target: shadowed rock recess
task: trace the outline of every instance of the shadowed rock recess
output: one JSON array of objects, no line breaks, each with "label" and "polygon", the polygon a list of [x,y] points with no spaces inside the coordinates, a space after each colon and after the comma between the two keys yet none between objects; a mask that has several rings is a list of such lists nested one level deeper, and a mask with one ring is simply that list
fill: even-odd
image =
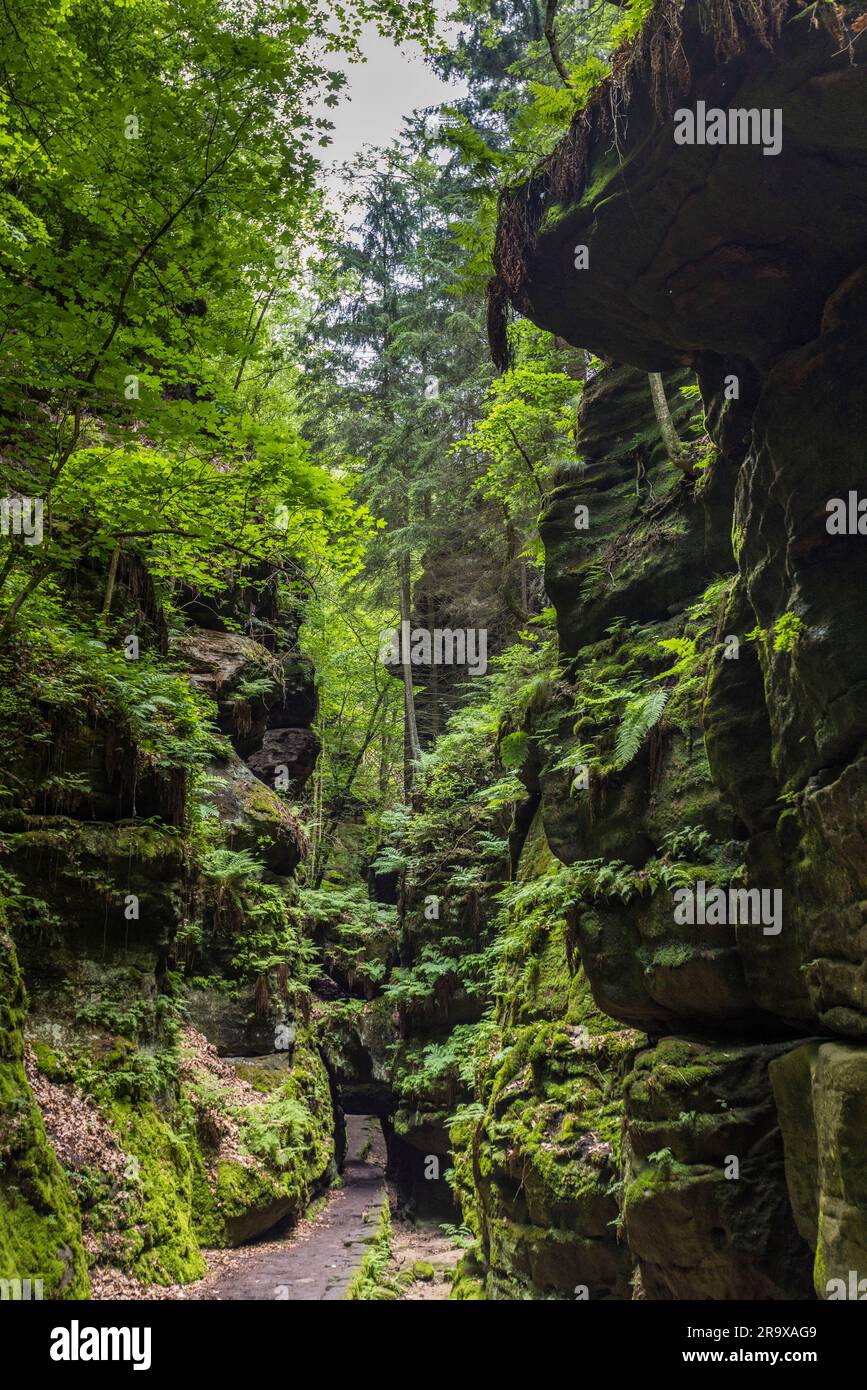
[{"label": "shadowed rock recess", "polygon": [[[642,756],[581,796],[565,796],[556,775],[527,781],[539,807],[531,834],[566,862],[616,858],[640,870],[678,828],[693,837],[681,854],[692,882],[781,891],[781,930],[755,924],[677,925],[669,890],[579,901],[568,928],[597,1008],[579,1045],[574,1032],[588,1005],[577,987],[519,994],[512,1023],[513,1081],[498,1075],[466,1161],[466,1183],[481,1211],[480,1276],[489,1284],[569,1295],[570,1283],[587,1283],[593,1296],[658,1298],[824,1299],[829,1281],[867,1273],[867,1194],[862,1146],[867,1109],[867,643],[867,541],[827,533],[827,503],[864,485],[867,420],[867,48],[845,27],[864,7],[730,0],[704,4],[659,0],[633,48],[616,56],[612,75],[532,179],[502,196],[491,304],[492,346],[502,357],[507,306],[607,363],[585,393],[580,445],[587,467],[559,484],[542,519],[548,591],[556,609],[561,646],[577,675],[640,660],[643,633],[682,639],[664,714]],[[565,1198],[542,1175],[553,1157],[528,1144],[529,1113],[574,1097],[588,1052],[603,1073],[616,1055],[617,1026],[647,1034],[616,1087],[623,1129],[591,1111],[583,1119],[586,1146],[609,1150],[585,1191]],[[690,479],[660,461],[641,436],[653,432],[645,372],[663,372],[669,400],[696,377],[714,449]],[[757,145],[676,145],[674,110],[709,107],[781,109],[783,150],[771,158]],[[557,1017],[561,1042],[533,1052],[529,1020]],[[524,1173],[520,1197],[504,1198],[507,1175]],[[575,530],[575,505],[589,507],[589,529]],[[586,246],[588,268],[575,269],[576,246]]]}]

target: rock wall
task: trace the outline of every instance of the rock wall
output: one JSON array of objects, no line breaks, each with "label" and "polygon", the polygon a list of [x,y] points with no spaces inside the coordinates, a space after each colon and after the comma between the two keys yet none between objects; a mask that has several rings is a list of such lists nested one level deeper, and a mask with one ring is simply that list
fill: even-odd
[{"label": "rock wall", "polygon": [[[624,1071],[621,1224],[647,1298],[825,1298],[852,1269],[864,1276],[865,1191],[856,1138],[865,1105],[865,760],[864,535],[830,533],[827,503],[857,490],[863,476],[867,186],[867,50],[850,27],[862,6],[820,7],[811,18],[798,3],[692,5],[658,0],[639,40],[532,181],[503,198],[493,302],[495,346],[502,347],[496,312],[508,300],[542,327],[622,364],[593,383],[584,400],[585,475],[563,482],[543,519],[548,586],[577,689],[589,697],[579,728],[597,774],[577,799],[543,772],[541,812],[551,849],[566,863],[619,860],[643,878],[645,890],[581,894],[574,909],[576,948],[599,1009],[652,1038]],[[688,478],[663,459],[636,478],[634,399],[644,372],[695,371],[714,448]],[[652,737],[629,763],[607,757],[603,685],[637,668],[668,693]],[[782,151],[771,157],[754,145],[677,145],[674,112],[708,105],[782,111]],[[781,922],[677,924],[673,894],[703,884],[781,893]],[[649,635],[667,642],[676,662],[663,677],[643,648]],[[575,532],[578,504],[589,506],[590,529]],[[575,270],[575,246],[587,246],[589,269]],[[611,111],[623,118],[613,139]]]},{"label": "rock wall", "polygon": [[[283,794],[298,795],[316,760],[314,675],[296,652],[297,631],[267,619],[267,576],[195,611],[204,626],[165,620],[145,575],[131,564],[120,568],[113,621],[94,641],[88,628],[88,597],[79,608],[83,634],[72,623],[57,640],[62,656],[27,643],[3,663],[10,694],[0,712],[6,795],[0,815],[0,974],[2,1103],[0,1107],[0,1279],[42,1279],[45,1297],[77,1297],[120,1290],[137,1298],[141,1285],[185,1283],[205,1273],[200,1247],[238,1244],[302,1209],[334,1169],[334,1117],[328,1075],[314,1033],[292,877],[306,850],[306,839]],[[119,633],[138,634],[142,664],[122,658]],[[254,1058],[235,1067],[221,1058]]]},{"label": "rock wall", "polygon": [[[762,926],[678,923],[674,909],[678,889],[747,884],[748,829],[711,775],[702,722],[714,663],[724,659],[725,617],[736,580],[723,519],[731,515],[732,491],[715,452],[694,481],[675,470],[661,447],[646,373],[615,366],[600,373],[585,390],[579,439],[585,463],[556,486],[542,520],[549,590],[555,602],[567,677],[525,721],[529,747],[521,769],[531,818],[516,814],[517,880],[528,883],[540,910],[512,907],[501,915],[493,1061],[482,1066],[473,1098],[484,1114],[452,1127],[458,1195],[477,1241],[458,1295],[534,1299],[781,1299],[810,1297],[812,1254],[786,1190],[784,1149],[771,1080],[771,1066],[800,1046],[795,1025],[777,1018],[750,986],[743,958]],[[664,377],[683,438],[703,420],[688,372]],[[578,507],[588,507],[589,526],[575,530]],[[746,641],[735,666],[757,660]]]}]

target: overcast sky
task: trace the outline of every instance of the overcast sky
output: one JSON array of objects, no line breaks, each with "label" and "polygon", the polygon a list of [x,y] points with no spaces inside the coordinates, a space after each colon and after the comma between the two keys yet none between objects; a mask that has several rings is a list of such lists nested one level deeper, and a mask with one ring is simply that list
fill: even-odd
[{"label": "overcast sky", "polygon": [[390,41],[379,36],[374,25],[365,28],[361,46],[367,60],[364,64],[342,65],[348,80],[336,108],[323,107],[317,114],[327,117],[334,125],[331,145],[319,152],[324,166],[328,168],[354,158],[365,144],[386,145],[400,133],[404,116],[417,109],[456,99],[467,90],[463,83],[444,83],[425,62],[418,44],[407,44],[400,50]]}]

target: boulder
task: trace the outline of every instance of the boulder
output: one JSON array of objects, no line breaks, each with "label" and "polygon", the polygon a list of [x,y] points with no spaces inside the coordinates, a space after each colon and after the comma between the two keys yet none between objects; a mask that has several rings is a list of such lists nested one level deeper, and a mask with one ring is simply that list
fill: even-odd
[{"label": "boulder", "polygon": [[296,818],[281,798],[252,771],[236,754],[210,766],[207,799],[216,809],[231,848],[249,850],[274,874],[290,876],[307,851],[307,838]]},{"label": "boulder", "polygon": [[314,769],[319,750],[319,742],[315,733],[309,728],[279,728],[266,730],[260,750],[251,754],[247,760],[249,767],[261,781],[270,787],[278,786],[283,790],[283,781],[288,782],[284,790],[297,799]]}]

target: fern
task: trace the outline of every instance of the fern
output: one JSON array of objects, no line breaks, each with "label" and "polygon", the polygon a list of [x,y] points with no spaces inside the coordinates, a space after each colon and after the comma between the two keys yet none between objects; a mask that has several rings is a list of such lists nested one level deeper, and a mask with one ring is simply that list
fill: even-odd
[{"label": "fern", "polygon": [[262,869],[261,863],[247,850],[233,850],[226,848],[215,848],[207,851],[201,857],[202,872],[208,877],[224,884],[242,882],[249,878],[258,878]]},{"label": "fern", "polygon": [[507,772],[517,771],[525,760],[529,744],[529,735],[523,731],[518,731],[509,734],[502,740],[499,751],[502,764]]},{"label": "fern", "polygon": [[241,679],[236,686],[233,697],[234,702],[249,701],[266,696],[273,691],[275,684],[275,679],[271,674],[250,675]]},{"label": "fern", "polygon": [[654,690],[643,696],[628,703],[617,737],[614,759],[616,767],[621,771],[635,758],[649,731],[658,723],[668,699],[668,691]]}]

